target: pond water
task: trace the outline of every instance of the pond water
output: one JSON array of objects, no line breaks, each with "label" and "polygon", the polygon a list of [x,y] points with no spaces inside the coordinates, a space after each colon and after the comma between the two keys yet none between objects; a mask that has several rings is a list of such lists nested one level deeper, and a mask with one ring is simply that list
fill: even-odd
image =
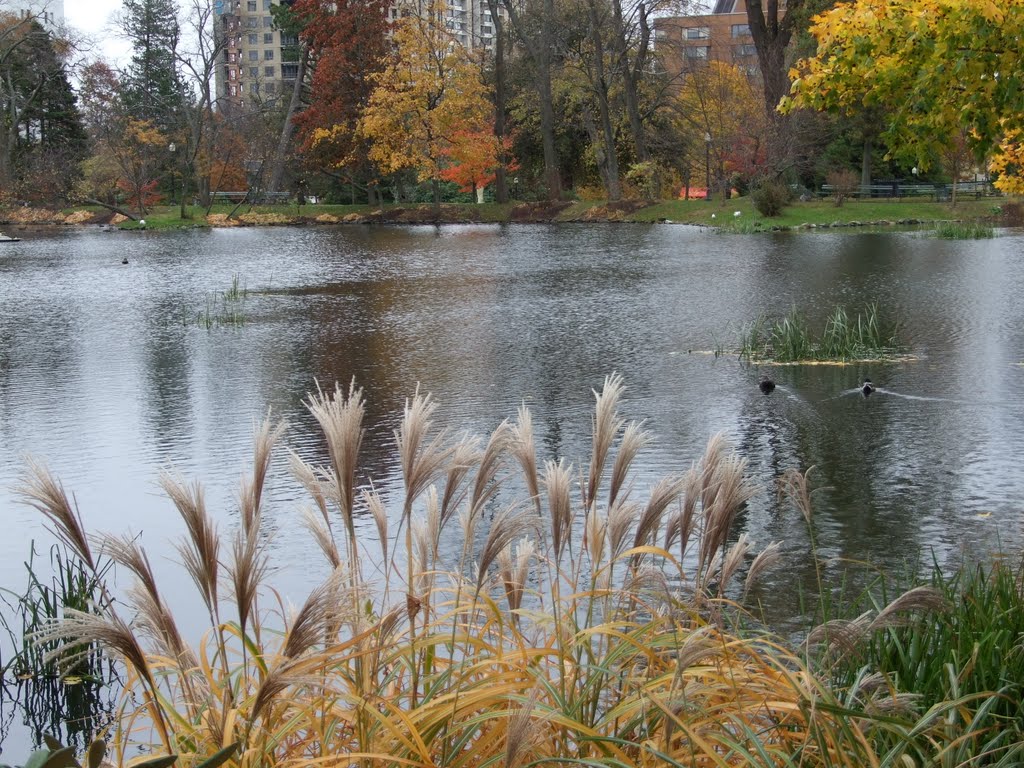
[{"label": "pond water", "polygon": [[[749,463],[750,475],[763,490],[750,504],[740,526],[760,544],[783,539],[786,560],[759,595],[770,618],[784,628],[796,626],[798,592],[814,590],[814,571],[803,519],[775,494],[772,483],[787,468],[817,467],[816,542],[832,583],[839,583],[847,558],[893,572],[935,558],[946,564],[1019,549],[1024,531],[1024,301],[1024,234],[1008,231],[992,241],[947,242],[917,232],[792,234],[728,236],[693,227],[662,225],[505,226],[278,228],[126,233],[82,229],[20,233],[24,241],[0,246],[0,521],[0,586],[21,590],[31,540],[44,552],[51,540],[34,511],[18,503],[14,491],[27,453],[45,460],[75,496],[89,530],[140,533],[159,573],[176,574],[167,544],[184,529],[155,483],[161,468],[173,467],[205,483],[210,507],[226,531],[236,524],[234,494],[250,459],[253,423],[270,410],[290,423],[286,444],[321,462],[324,448],[302,401],[316,386],[356,380],[366,391],[369,411],[363,461],[386,492],[397,472],[392,440],[404,400],[418,385],[439,401],[438,423],[483,434],[526,403],[533,412],[539,452],[580,463],[589,456],[593,392],[610,372],[621,372],[628,388],[623,411],[645,421],[656,438],[640,457],[637,485],[641,492],[664,474],[686,470],[714,432],[724,431]],[[774,368],[778,389],[766,398],[756,386],[763,370],[705,351],[734,345],[745,322],[800,307],[816,328],[837,304],[854,310],[876,301],[886,319],[898,319],[916,357],[913,362]],[[267,512],[278,585],[298,602],[323,572],[315,546],[298,523],[303,496],[289,476],[284,450],[276,454]],[[247,290],[243,325],[207,327],[195,321],[212,296],[230,289],[235,278]],[[866,375],[883,389],[868,399],[851,391]]]}]

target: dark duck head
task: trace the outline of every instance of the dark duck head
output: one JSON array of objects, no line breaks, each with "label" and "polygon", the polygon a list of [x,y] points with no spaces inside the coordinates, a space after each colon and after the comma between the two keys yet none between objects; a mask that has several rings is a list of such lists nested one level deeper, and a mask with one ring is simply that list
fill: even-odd
[{"label": "dark duck head", "polygon": [[766,376],[763,376],[759,384],[759,387],[762,393],[767,394],[773,391],[776,386],[773,380]]},{"label": "dark duck head", "polygon": [[860,389],[864,396],[866,397],[876,391],[876,387],[873,384],[870,379],[865,379]]}]

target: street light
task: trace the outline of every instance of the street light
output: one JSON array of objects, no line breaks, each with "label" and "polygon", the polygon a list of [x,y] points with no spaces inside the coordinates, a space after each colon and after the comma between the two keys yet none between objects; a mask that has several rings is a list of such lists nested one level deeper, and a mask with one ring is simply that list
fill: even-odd
[{"label": "street light", "polygon": [[172,142],[168,145],[168,150],[171,155],[171,200],[172,206],[175,202],[175,160],[176,144]]},{"label": "street light", "polygon": [[706,181],[706,200],[711,200],[710,175],[710,147],[712,138],[709,132],[705,132],[704,136],[705,146],[705,159]]}]

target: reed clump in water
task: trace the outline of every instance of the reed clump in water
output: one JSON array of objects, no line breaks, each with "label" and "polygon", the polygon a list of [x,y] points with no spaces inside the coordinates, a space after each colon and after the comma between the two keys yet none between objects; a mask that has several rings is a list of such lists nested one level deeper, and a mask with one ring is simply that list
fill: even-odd
[{"label": "reed clump in water", "polygon": [[[142,549],[135,540],[107,537],[98,540],[114,560],[138,579],[126,607],[108,604],[102,614],[74,613],[45,629],[40,638],[99,642],[123,660],[129,676],[113,746],[119,764],[139,744],[195,762],[237,741],[239,766],[525,766],[549,760],[595,765],[879,765],[872,743],[872,729],[897,727],[850,711],[794,654],[766,635],[737,636],[723,628],[727,594],[772,566],[779,550],[771,545],[755,557],[747,536],[732,537],[733,523],[754,489],[744,478],[745,464],[716,436],[689,471],[662,480],[641,498],[630,467],[650,435],[619,415],[622,381],[613,375],[596,396],[590,461],[579,469],[561,460],[538,461],[529,411],[497,427],[486,440],[453,437],[433,430],[434,402],[419,392],[409,400],[395,441],[403,483],[394,521],[374,484],[359,485],[364,406],[361,389],[318,391],[306,403],[323,431],[328,463],[315,466],[292,454],[292,471],[310,495],[305,521],[331,572],[296,611],[286,611],[269,586],[263,496],[271,452],[284,427],[263,423],[256,435],[253,470],[240,489],[238,529],[222,535],[207,511],[201,487],[167,475],[161,481],[189,531],[177,549],[210,623],[199,645],[186,644]],[[68,546],[90,546],[61,487],[44,468],[33,466],[22,489]],[[461,555],[445,561],[440,543],[462,539]],[[512,475],[521,476],[525,494],[513,499]]]},{"label": "reed clump in water", "polygon": [[740,357],[750,360],[784,362],[818,361],[823,360],[837,361],[878,358],[897,354],[902,346],[899,337],[898,323],[887,323],[881,318],[877,304],[871,303],[853,317],[842,307],[837,307],[827,319],[820,335],[811,330],[803,313],[794,308],[785,317],[773,322],[760,318],[743,330],[740,341]]}]

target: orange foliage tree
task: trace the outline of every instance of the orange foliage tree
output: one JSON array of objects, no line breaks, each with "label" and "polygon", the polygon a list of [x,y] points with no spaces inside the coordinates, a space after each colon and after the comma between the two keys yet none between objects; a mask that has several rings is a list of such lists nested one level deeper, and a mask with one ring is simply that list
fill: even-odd
[{"label": "orange foliage tree", "polygon": [[462,192],[476,192],[493,183],[496,177],[495,171],[505,157],[505,166],[508,171],[518,170],[518,163],[509,159],[513,137],[498,138],[489,126],[486,130],[464,130],[455,132],[451,138],[451,144],[444,152],[450,164],[440,171],[440,178],[458,184]]}]

